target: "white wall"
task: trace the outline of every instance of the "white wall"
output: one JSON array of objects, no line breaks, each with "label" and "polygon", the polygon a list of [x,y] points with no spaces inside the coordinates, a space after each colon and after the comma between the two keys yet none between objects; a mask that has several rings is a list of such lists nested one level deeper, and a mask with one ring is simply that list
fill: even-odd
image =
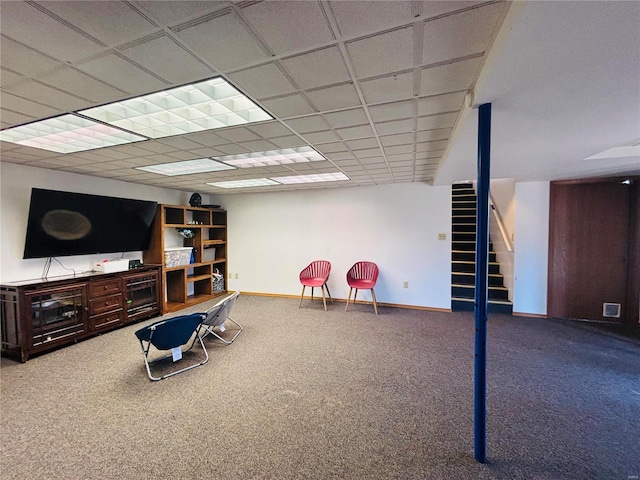
[{"label": "white wall", "polygon": [[550,183],[546,182],[530,182],[516,183],[515,190],[516,195],[515,236],[515,251],[514,302],[513,311],[519,313],[547,315],[547,292],[549,225],[549,207]]},{"label": "white wall", "polygon": [[[34,259],[22,260],[23,254],[31,191],[32,188],[38,188],[157,201],[161,203],[180,204],[188,205],[189,193],[77,174],[68,173],[2,162],[0,166],[0,225],[2,225],[0,236],[0,281],[5,282],[38,278],[42,276],[46,259]],[[57,258],[67,268],[73,270],[66,270],[56,262],[52,263],[48,277],[72,274],[74,269],[78,272],[89,270],[92,261],[97,261],[118,256],[122,254],[90,255],[62,257]],[[142,252],[127,252],[123,257],[130,259],[142,259]]]},{"label": "white wall", "polygon": [[[216,201],[228,210],[229,273],[228,288],[249,292],[300,295],[301,287],[298,277],[301,270],[315,259],[327,259],[333,264],[328,286],[333,297],[346,299],[348,292],[345,276],[352,264],[360,260],[374,261],[380,267],[380,276],[375,290],[378,302],[450,309],[450,263],[451,199],[450,186],[435,187],[424,184],[413,183],[378,186],[256,194],[237,194],[221,197]],[[438,241],[438,232],[447,234],[447,241]],[[369,292],[357,294],[367,300],[372,299]],[[410,287],[403,288],[405,280]]]}]

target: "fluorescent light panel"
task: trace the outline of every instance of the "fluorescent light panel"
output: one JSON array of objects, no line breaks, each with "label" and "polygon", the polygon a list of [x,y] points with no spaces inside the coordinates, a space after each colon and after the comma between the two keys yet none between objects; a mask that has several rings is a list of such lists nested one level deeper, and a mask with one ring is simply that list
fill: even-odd
[{"label": "fluorescent light panel", "polygon": [[273,180],[266,178],[260,178],[256,179],[239,180],[231,181],[219,182],[207,183],[209,185],[221,188],[244,188],[264,186],[274,185],[278,185],[279,183]]},{"label": "fluorescent light panel", "polygon": [[341,172],[335,172],[333,173],[314,174],[306,175],[302,175],[278,177],[272,177],[271,179],[283,184],[288,184],[311,183],[317,182],[340,181],[349,180],[351,179]]},{"label": "fluorescent light panel", "polygon": [[62,153],[69,153],[106,147],[145,140],[147,138],[127,132],[71,114],[65,115],[4,130],[0,132],[0,140],[36,148]]},{"label": "fluorescent light panel", "polygon": [[199,83],[175,88],[77,112],[80,114],[154,139],[174,135],[190,133],[272,119],[270,115],[222,78],[218,77]]},{"label": "fluorescent light panel", "polygon": [[201,173],[234,169],[234,167],[206,158],[198,159],[160,164],[140,167],[136,167],[136,169],[167,176],[174,176]]},{"label": "fluorescent light panel", "polygon": [[223,156],[214,158],[227,164],[240,168],[260,167],[317,161],[327,160],[322,155],[310,146],[300,146],[302,147],[288,148],[284,149]]},{"label": "fluorescent light panel", "polygon": [[0,131],[0,140],[61,153],[70,153],[159,138],[273,119],[270,115],[221,77],[209,80],[101,106]]}]

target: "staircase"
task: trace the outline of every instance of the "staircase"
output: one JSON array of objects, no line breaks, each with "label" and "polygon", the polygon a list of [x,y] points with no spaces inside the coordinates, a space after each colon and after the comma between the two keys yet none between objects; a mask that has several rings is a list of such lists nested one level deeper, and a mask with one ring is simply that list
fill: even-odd
[{"label": "staircase", "polygon": [[[475,283],[476,216],[476,202],[477,198],[472,184],[452,184],[452,311],[474,311]],[[491,239],[489,239],[488,312],[512,314],[512,304],[508,298],[508,292],[504,284]]]}]

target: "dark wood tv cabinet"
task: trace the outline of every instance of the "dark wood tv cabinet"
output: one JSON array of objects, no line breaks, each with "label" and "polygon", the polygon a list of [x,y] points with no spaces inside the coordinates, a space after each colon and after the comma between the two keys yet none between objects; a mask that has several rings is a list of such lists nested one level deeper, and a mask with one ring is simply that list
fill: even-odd
[{"label": "dark wood tv cabinet", "polygon": [[41,279],[22,281],[0,285],[0,322],[2,355],[15,358],[25,363],[30,356],[42,353],[145,319],[161,315],[160,282],[161,265],[145,265],[139,268],[110,274],[91,273],[67,277],[61,277],[45,280]]}]

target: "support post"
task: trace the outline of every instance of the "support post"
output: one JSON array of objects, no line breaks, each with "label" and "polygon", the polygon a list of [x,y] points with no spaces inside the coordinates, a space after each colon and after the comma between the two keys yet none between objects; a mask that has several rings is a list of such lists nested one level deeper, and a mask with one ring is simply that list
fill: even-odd
[{"label": "support post", "polygon": [[477,219],[476,236],[475,277],[475,300],[474,305],[475,327],[474,396],[474,455],[476,460],[481,463],[486,463],[486,354],[488,295],[488,259],[489,237],[490,148],[491,126],[491,103],[479,105],[478,126],[478,147],[477,208],[476,215]]}]

